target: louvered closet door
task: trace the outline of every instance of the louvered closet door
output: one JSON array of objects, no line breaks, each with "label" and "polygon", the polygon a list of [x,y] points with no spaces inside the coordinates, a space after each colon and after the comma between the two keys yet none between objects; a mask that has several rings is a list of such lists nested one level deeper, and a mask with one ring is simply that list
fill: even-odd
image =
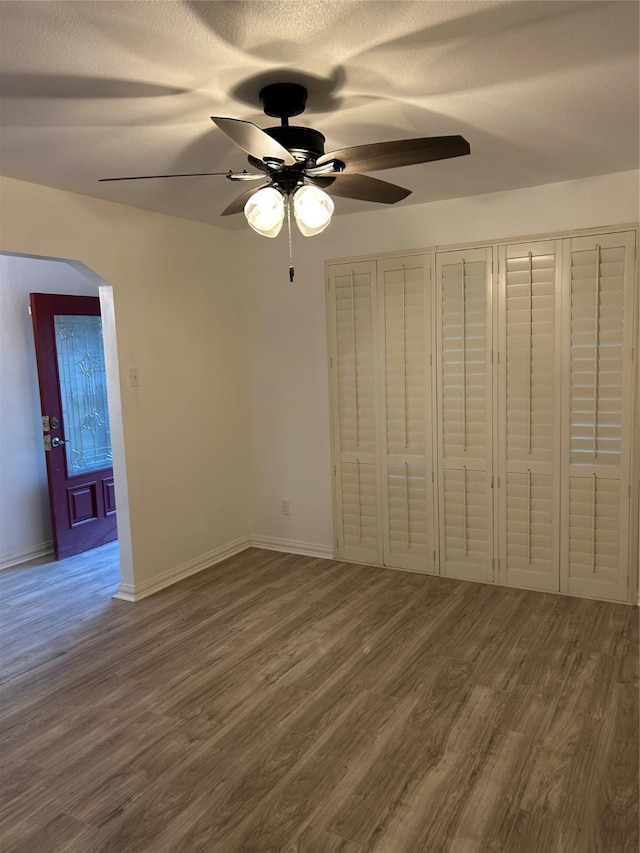
[{"label": "louvered closet door", "polygon": [[438,419],[438,477],[441,572],[449,576],[493,582],[493,520],[491,478],[492,470],[492,407],[491,249],[478,249],[458,252],[438,253],[436,259],[438,344],[437,349]]},{"label": "louvered closet door", "polygon": [[560,411],[561,373],[560,274],[561,244],[558,240],[503,246],[499,250],[499,469],[499,527],[500,582],[510,585],[559,591],[559,561]]},{"label": "louvered closet door", "polygon": [[380,416],[382,455],[382,499],[384,558],[385,565],[429,572],[436,572],[434,551],[431,417],[430,316],[429,256],[417,255],[378,261],[378,305],[379,313],[380,371],[383,381]]},{"label": "louvered closet door", "polygon": [[564,240],[563,307],[565,340],[570,359],[564,387],[563,412],[564,417],[562,502],[563,526],[561,589],[571,593],[623,601],[628,597],[628,574],[632,368],[634,233],[617,233]]},{"label": "louvered closet door", "polygon": [[377,404],[375,366],[376,262],[353,263],[329,266],[330,303],[332,315],[331,334],[333,429],[335,470],[334,474],[337,542],[337,556],[344,559],[365,562],[381,563],[382,559],[377,453],[376,418]]}]

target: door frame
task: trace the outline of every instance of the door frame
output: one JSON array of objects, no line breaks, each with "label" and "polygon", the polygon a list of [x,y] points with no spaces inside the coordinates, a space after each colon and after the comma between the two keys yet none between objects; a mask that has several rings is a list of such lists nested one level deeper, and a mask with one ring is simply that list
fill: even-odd
[{"label": "door frame", "polygon": [[[99,293],[102,321],[107,387],[107,391],[113,461],[113,469],[118,517],[118,544],[120,561],[120,582],[114,598],[133,601],[134,580],[128,488],[125,454],[125,448],[119,375],[120,371],[117,343],[114,295],[113,286],[96,276],[99,282]],[[84,271],[92,272],[82,265]]]}]

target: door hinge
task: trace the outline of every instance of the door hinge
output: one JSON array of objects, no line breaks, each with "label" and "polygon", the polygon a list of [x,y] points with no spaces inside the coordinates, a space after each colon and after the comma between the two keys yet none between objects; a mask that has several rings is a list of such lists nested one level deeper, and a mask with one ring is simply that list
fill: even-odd
[{"label": "door hinge", "polygon": [[332,370],[333,366],[333,359],[334,358],[330,357],[330,367]]},{"label": "door hinge", "polygon": [[335,477],[337,474],[337,470],[336,465],[333,466],[333,471]]},{"label": "door hinge", "polygon": [[491,489],[495,488],[494,487],[494,477],[492,474],[491,479]]},{"label": "door hinge", "polygon": [[433,366],[433,356],[434,355],[430,354],[430,366]]},{"label": "door hinge", "polygon": [[431,471],[431,479],[432,485],[434,482],[434,473],[435,472]]},{"label": "door hinge", "polygon": [[433,561],[435,564],[436,560],[436,552],[434,549],[433,554]]},{"label": "door hinge", "polygon": [[43,416],[42,417],[42,428],[43,432],[49,432],[51,428],[50,420],[50,416],[45,415]]},{"label": "door hinge", "polygon": [[47,453],[48,452],[50,451],[52,447],[51,442],[51,436],[49,435],[44,435],[43,437],[44,449]]}]

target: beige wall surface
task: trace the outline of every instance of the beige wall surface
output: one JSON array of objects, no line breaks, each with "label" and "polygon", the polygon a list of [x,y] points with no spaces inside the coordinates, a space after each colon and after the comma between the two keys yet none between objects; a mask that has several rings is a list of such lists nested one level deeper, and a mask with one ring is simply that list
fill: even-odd
[{"label": "beige wall surface", "polygon": [[[244,277],[244,313],[247,326],[249,393],[247,422],[250,430],[248,475],[249,527],[252,536],[267,536],[328,547],[333,545],[331,464],[324,264],[325,260],[482,241],[636,222],[639,217],[639,173],[635,171],[576,181],[335,218],[327,230],[313,239],[294,234],[293,245],[296,274],[294,284],[289,283],[286,239],[265,240],[250,232],[242,232],[246,273]],[[280,515],[280,499],[290,499],[290,516]],[[252,249],[259,239],[260,251]]]},{"label": "beige wall surface", "polygon": [[[140,584],[171,571],[247,534],[244,464],[245,435],[243,345],[237,283],[234,279],[233,236],[216,228],[5,178],[0,180],[0,251],[81,261],[114,288],[124,435],[135,584]],[[139,369],[139,388],[129,387],[128,372],[132,366]]]}]

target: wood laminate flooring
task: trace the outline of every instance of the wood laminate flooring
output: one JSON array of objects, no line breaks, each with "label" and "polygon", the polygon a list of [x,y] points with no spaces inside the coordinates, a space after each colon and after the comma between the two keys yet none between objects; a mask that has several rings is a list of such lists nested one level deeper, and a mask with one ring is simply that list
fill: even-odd
[{"label": "wood laminate flooring", "polygon": [[0,849],[5,853],[237,853],[404,853],[506,851],[551,853],[638,852],[638,616],[636,608],[250,549],[135,605],[111,599],[118,582],[115,544],[63,561],[0,573],[2,676],[0,727]]}]

